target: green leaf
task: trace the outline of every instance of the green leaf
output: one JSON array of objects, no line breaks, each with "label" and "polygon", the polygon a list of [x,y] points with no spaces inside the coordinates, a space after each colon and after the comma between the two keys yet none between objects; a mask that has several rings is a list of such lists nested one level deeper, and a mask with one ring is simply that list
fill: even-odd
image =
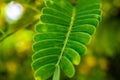
[{"label": "green leaf", "polygon": [[74,65],[78,65],[80,62],[80,58],[82,54],[83,56],[86,50],[86,46],[90,41],[91,37],[94,33],[96,29],[96,28],[101,20],[101,13],[100,4],[99,0],[91,0],[87,1],[85,0],[80,0],[80,2],[75,5],[69,4],[71,3],[67,0],[46,0],[45,5],[46,3],[46,7],[42,9],[42,14],[40,18],[41,23],[37,25],[36,26],[36,32],[37,32],[34,37],[34,40],[33,49],[35,52],[35,54],[33,54],[32,59],[33,60],[32,67],[35,71],[35,77],[39,77],[42,80],[46,80],[52,76],[53,76],[52,80],[60,80],[60,69],[61,71],[61,68],[65,75],[71,78],[74,76],[75,72]]},{"label": "green leaf", "polygon": [[69,78],[73,77],[74,73],[75,75],[75,70],[73,64],[68,60],[70,59],[67,59],[64,55],[61,59],[61,63],[60,64],[63,71]]},{"label": "green leaf", "polygon": [[37,78],[41,80],[45,80],[52,76],[53,72],[54,72],[55,66],[54,65],[56,64],[51,64],[53,63],[49,64],[48,64],[41,67],[35,72],[35,78]]},{"label": "green leaf", "polygon": [[58,67],[57,65],[53,76],[53,80],[59,80],[60,78],[60,69],[59,64]]},{"label": "green leaf", "polygon": [[80,62],[80,56],[74,49],[70,48],[66,48],[65,53],[64,51],[64,56],[68,58],[73,64],[78,65]]}]

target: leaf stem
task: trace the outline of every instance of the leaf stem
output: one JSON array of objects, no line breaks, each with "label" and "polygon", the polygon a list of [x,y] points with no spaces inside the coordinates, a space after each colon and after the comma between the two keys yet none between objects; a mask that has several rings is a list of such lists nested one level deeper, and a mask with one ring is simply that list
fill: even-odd
[{"label": "leaf stem", "polygon": [[30,5],[25,5],[29,8],[30,8],[38,13],[40,13],[40,10],[35,7]]},{"label": "leaf stem", "polygon": [[64,51],[67,45],[68,41],[72,28],[73,24],[74,24],[74,20],[76,11],[75,8],[73,8],[71,20],[70,25],[68,29],[68,31],[66,35],[66,39],[65,39],[63,47],[61,51],[60,56],[56,65],[56,66],[59,65],[61,59],[64,53]]},{"label": "leaf stem", "polygon": [[21,28],[14,29],[14,30],[8,33],[4,36],[1,38],[0,39],[0,43],[6,39],[8,37],[12,35],[21,29],[29,27],[29,26],[34,24],[38,22],[38,20],[33,21],[32,23],[25,25]]}]

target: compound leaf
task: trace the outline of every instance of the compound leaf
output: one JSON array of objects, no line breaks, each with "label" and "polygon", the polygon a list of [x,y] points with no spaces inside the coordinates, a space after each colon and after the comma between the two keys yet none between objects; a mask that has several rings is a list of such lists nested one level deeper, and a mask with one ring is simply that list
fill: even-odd
[{"label": "compound leaf", "polygon": [[65,74],[67,76],[70,78],[74,76],[75,72],[75,70],[74,65],[78,65],[80,62],[80,56],[84,54],[86,50],[86,44],[88,44],[92,35],[93,35],[98,24],[101,20],[101,13],[100,4],[99,0],[81,0],[76,4],[72,5],[68,0],[45,0],[46,7],[42,9],[42,14],[40,17],[41,24],[36,25],[36,32],[37,32],[34,37],[34,40],[33,49],[35,52],[32,57],[33,62],[32,63],[32,67],[35,71],[35,77],[40,79],[41,80],[46,80],[53,76],[53,80],[60,80],[60,71],[62,70]]}]

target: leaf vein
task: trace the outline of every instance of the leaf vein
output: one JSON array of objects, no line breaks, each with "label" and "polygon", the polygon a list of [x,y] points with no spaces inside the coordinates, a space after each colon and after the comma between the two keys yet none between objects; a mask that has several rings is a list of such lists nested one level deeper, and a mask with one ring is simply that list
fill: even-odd
[{"label": "leaf vein", "polygon": [[57,66],[58,66],[61,60],[64,53],[64,51],[68,42],[69,37],[72,30],[72,29],[74,22],[76,11],[75,7],[74,9],[73,7],[72,15],[69,28],[68,27],[68,31],[66,35],[66,36],[63,47],[61,50],[60,56],[56,65]]}]

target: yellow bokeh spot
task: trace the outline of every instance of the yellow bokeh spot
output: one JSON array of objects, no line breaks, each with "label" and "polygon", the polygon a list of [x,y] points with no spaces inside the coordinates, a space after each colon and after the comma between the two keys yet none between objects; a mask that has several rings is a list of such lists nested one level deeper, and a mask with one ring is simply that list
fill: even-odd
[{"label": "yellow bokeh spot", "polygon": [[95,57],[91,56],[90,56],[86,58],[86,62],[89,67],[94,67],[96,63],[96,61]]},{"label": "yellow bokeh spot", "polygon": [[34,18],[35,20],[40,18],[40,14],[38,14],[34,16]]},{"label": "yellow bokeh spot", "polygon": [[12,73],[16,73],[17,69],[17,64],[15,62],[11,61],[9,61],[6,65],[8,72]]}]

